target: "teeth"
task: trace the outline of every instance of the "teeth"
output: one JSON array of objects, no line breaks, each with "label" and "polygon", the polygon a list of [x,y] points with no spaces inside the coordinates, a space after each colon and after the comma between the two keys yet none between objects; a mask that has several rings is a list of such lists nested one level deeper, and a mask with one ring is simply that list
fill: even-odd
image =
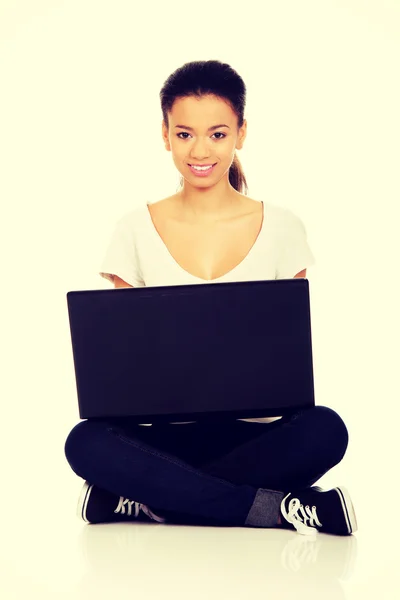
[{"label": "teeth", "polygon": [[211,166],[204,167],[200,167],[192,165],[191,164],[192,168],[193,168],[197,170],[202,170],[200,171],[208,170],[212,168],[212,164]]}]

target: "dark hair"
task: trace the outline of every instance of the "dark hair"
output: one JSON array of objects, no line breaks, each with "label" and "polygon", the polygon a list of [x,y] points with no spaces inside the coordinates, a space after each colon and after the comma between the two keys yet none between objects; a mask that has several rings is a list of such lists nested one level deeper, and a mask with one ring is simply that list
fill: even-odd
[{"label": "dark hair", "polygon": [[[238,129],[243,126],[246,97],[246,87],[243,80],[235,70],[227,64],[216,60],[196,61],[187,63],[173,72],[165,82],[160,92],[161,105],[164,122],[169,127],[168,114],[171,110],[176,99],[192,96],[199,97],[206,95],[212,95],[224,99],[230,106],[237,116],[238,122]],[[229,172],[229,182],[238,191],[247,194],[248,186],[239,159],[235,153]],[[183,178],[179,180],[182,187]]]}]

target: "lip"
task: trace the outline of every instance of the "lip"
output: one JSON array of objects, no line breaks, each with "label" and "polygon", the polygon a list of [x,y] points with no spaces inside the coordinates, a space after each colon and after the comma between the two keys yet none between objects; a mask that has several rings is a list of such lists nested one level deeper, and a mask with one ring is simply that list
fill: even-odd
[{"label": "lip", "polygon": [[212,165],[211,168],[206,171],[197,171],[193,168],[192,167],[190,163],[188,163],[188,165],[192,173],[198,177],[206,177],[210,175],[213,171],[217,163],[214,164],[210,163],[208,165],[204,164],[203,165],[197,164],[194,165],[196,166],[200,166],[204,167]]}]

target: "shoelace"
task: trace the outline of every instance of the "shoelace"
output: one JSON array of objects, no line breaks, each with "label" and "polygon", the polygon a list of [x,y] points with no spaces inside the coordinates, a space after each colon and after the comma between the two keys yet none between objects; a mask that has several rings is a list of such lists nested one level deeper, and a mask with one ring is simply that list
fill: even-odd
[{"label": "shoelace", "polygon": [[[315,524],[322,526],[322,524],[318,518],[315,505],[311,509],[309,505],[303,506],[298,498],[292,498],[289,502],[287,512],[285,506],[285,500],[290,496],[290,492],[281,502],[281,512],[285,519],[294,526],[298,533],[305,535],[314,535],[317,531],[315,527]],[[306,525],[309,520],[310,526]]]},{"label": "shoelace", "polygon": [[[162,523],[166,521],[166,519],[158,516],[147,506],[143,504],[138,502],[132,501],[127,498],[120,496],[118,505],[114,512],[115,513],[127,514],[127,516],[132,516],[132,507],[134,504],[134,515],[136,518],[141,510],[148,516],[152,519],[158,522]],[[125,508],[127,505],[127,511]]]}]

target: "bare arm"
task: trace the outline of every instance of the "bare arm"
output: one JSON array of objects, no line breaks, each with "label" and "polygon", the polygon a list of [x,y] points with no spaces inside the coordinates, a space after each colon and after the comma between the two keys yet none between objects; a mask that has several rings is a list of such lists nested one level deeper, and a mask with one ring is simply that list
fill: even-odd
[{"label": "bare arm", "polygon": [[114,276],[114,287],[117,288],[130,288],[134,287],[129,284],[122,279],[115,275]]}]

